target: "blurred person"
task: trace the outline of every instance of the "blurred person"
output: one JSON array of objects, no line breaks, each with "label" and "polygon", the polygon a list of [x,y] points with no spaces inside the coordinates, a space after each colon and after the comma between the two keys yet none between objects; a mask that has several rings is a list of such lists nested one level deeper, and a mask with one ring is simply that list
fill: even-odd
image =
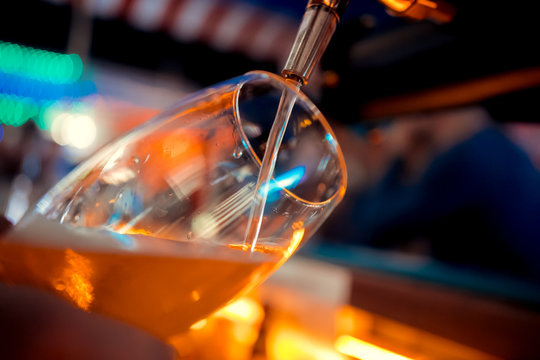
[{"label": "blurred person", "polygon": [[[87,360],[171,360],[176,357],[173,349],[147,333],[130,326],[102,316],[85,312],[51,294],[35,289],[23,286],[15,286],[0,283],[0,359],[21,360],[32,359],[49,360],[70,360],[74,359]],[[7,231],[11,225],[6,219],[0,216],[0,241],[3,232]]]},{"label": "blurred person", "polygon": [[[510,140],[482,107],[472,106],[464,108],[438,111],[396,118],[390,125],[370,128],[363,137],[355,136],[353,149],[347,149],[348,140],[337,135],[349,158],[357,158],[347,163],[356,173],[375,174],[374,178],[351,176],[350,192],[324,231],[326,236],[348,243],[362,244],[380,248],[421,251],[437,259],[460,267],[488,270],[540,280],[540,266],[536,260],[540,255],[540,174],[524,151]],[[372,157],[378,161],[361,161]]]}]

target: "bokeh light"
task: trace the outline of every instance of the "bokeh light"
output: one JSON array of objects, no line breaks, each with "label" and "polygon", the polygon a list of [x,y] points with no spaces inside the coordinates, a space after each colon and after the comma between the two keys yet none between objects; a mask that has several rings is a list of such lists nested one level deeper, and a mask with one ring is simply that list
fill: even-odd
[{"label": "bokeh light", "polygon": [[39,106],[31,98],[24,98],[12,95],[6,95],[0,94],[0,123],[13,126],[20,126],[30,119],[36,117],[39,113]]},{"label": "bokeh light", "polygon": [[32,79],[49,82],[55,84],[66,84],[73,83],[79,80],[82,74],[83,65],[80,57],[75,54],[61,54],[48,51],[35,49],[26,46],[0,41],[0,71],[12,74],[23,75]]},{"label": "bokeh light", "polygon": [[78,98],[90,95],[97,92],[95,85],[92,81],[82,81],[74,83],[56,84],[40,80],[33,79],[22,76],[19,74],[11,74],[0,71],[0,93],[10,94],[19,96],[32,98],[37,101],[60,100],[66,98]]},{"label": "bokeh light", "polygon": [[90,147],[96,139],[97,131],[96,123],[92,116],[87,114],[71,112],[62,112],[54,116],[51,125],[51,136],[54,141],[60,145],[68,145],[80,149],[84,149]]},{"label": "bokeh light", "polygon": [[79,81],[83,71],[83,64],[81,58],[74,54],[62,54],[33,48],[13,43],[0,41],[0,124],[12,126],[20,126],[32,119],[42,130],[49,130],[53,118],[46,119],[49,110],[65,104],[78,104],[84,97],[98,93],[95,84],[91,81]]}]

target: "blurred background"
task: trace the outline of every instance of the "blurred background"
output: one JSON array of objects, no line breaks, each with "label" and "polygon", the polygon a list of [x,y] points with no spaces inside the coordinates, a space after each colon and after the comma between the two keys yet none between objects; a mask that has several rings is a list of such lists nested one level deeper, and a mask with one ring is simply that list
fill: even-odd
[{"label": "blurred background", "polygon": [[[317,236],[259,290],[176,339],[187,350],[183,358],[264,359],[532,359],[540,356],[534,344],[540,332],[540,124],[540,59],[536,47],[539,24],[529,3],[522,0],[511,3],[475,0],[351,0],[334,38],[305,91],[331,122],[345,154],[349,175],[348,194]],[[300,0],[21,0],[0,3],[0,212],[15,223],[40,196],[92,152],[196,90],[255,69],[280,73],[308,1]]]}]

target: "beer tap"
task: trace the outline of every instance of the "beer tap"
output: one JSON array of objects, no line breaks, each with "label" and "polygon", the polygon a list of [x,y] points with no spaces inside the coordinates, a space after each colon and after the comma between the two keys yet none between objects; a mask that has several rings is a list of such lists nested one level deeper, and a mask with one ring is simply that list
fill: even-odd
[{"label": "beer tap", "polygon": [[321,58],[339,22],[348,3],[348,0],[310,0],[308,4],[293,45],[285,65],[282,71],[282,75],[286,78],[294,79],[306,85],[314,68]]}]

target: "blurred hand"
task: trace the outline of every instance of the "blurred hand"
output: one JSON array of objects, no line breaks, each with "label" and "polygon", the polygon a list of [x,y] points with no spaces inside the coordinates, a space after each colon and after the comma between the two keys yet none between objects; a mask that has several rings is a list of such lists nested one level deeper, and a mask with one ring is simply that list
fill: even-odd
[{"label": "blurred hand", "polygon": [[[21,360],[31,359],[50,360],[165,360],[172,360],[175,356],[174,350],[151,335],[123,323],[94,314],[84,312],[52,294],[24,286],[12,286],[0,283],[0,359]],[[9,223],[0,217],[0,234],[9,227]]]}]

